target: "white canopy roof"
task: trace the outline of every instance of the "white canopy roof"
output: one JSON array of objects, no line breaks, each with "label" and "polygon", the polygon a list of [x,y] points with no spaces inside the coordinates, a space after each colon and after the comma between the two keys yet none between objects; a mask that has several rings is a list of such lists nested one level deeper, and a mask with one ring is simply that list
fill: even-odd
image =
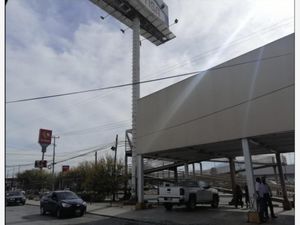
[{"label": "white canopy roof", "polygon": [[294,33],[283,38],[231,60],[213,68],[206,72],[189,78],[139,100],[138,107],[137,134],[137,151],[149,157],[164,158],[176,160],[204,160],[213,158],[237,156],[242,155],[242,151],[240,139],[246,137],[250,138],[252,144],[251,148],[252,154],[261,154],[275,152],[294,152],[294,78],[295,74],[294,49]]}]

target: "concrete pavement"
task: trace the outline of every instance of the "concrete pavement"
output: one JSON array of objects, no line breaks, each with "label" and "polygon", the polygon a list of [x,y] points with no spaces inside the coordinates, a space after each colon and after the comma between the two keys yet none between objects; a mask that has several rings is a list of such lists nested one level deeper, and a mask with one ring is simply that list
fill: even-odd
[{"label": "concrete pavement", "polygon": [[[87,203],[87,213],[106,217],[117,218],[125,220],[146,222],[152,224],[172,224],[176,225],[183,224],[200,224],[204,225],[209,224],[216,224],[229,225],[233,224],[238,225],[247,224],[247,215],[248,209],[243,208],[235,209],[234,206],[229,206],[227,202],[231,199],[224,196],[220,202],[220,207],[216,209],[212,209],[211,207],[199,205],[194,211],[190,212],[184,207],[176,207],[171,211],[167,211],[162,207],[157,207],[157,204],[153,204],[153,208],[144,210],[136,210],[134,205],[124,205],[120,203],[111,203],[107,202],[101,203]],[[278,218],[268,221],[269,224],[291,225],[295,224],[295,210],[283,211],[281,207],[275,207],[274,210]],[[39,201],[27,200],[26,204],[39,206]]]}]

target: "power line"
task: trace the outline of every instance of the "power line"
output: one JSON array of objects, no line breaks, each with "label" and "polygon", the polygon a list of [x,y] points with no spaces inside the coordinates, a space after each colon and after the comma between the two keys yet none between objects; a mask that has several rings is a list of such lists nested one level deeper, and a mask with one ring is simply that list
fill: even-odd
[{"label": "power line", "polygon": [[210,69],[199,71],[197,71],[186,73],[170,76],[154,79],[152,79],[144,81],[139,82],[129,83],[117,85],[105,87],[86,90],[81,91],[71,92],[59,94],[45,96],[30,98],[16,100],[8,101],[7,100],[6,104],[12,103],[16,103],[30,101],[39,100],[43,99],[59,97],[71,95],[86,93],[91,92],[100,91],[119,88],[135,85],[142,84],[159,81],[164,80],[181,77],[189,76],[210,71],[217,70],[225,68],[233,67],[245,64],[253,63],[255,62],[268,60],[293,54],[294,53],[287,53],[285,54],[272,56],[259,59],[257,59],[235,64],[222,66],[217,66]]},{"label": "power line", "polygon": [[[77,155],[71,157],[60,161],[55,162],[58,163],[70,160],[76,158],[81,157],[87,155],[96,151],[99,151],[107,149],[111,147],[114,143],[115,142],[111,142],[111,143],[104,144],[102,147],[98,148],[97,146],[84,149],[78,150],[74,152],[77,152],[84,151],[92,149],[91,151]],[[32,166],[35,164],[33,163],[28,163],[26,164],[11,165],[7,165],[4,167],[8,168],[19,167]],[[120,145],[117,146],[121,147],[125,145],[123,143],[126,141],[122,140],[120,141]],[[97,148],[95,150],[95,147],[97,147]]]},{"label": "power line", "polygon": [[154,131],[139,137],[140,138],[148,136],[156,133],[178,127],[188,124],[197,120],[199,120],[219,113],[225,111],[239,106],[247,103],[261,98],[269,95],[283,90],[294,86],[295,84],[293,83],[288,85],[287,85],[277,89],[255,97],[245,100],[233,105],[225,107],[222,109],[217,110],[213,112],[188,120],[168,127],[162,128],[156,131]]}]

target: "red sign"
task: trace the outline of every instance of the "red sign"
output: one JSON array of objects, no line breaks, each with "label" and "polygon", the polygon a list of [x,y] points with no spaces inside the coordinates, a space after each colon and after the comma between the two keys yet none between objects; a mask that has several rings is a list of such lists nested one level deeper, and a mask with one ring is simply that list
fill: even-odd
[{"label": "red sign", "polygon": [[45,145],[49,145],[51,144],[52,136],[52,130],[40,129],[39,136],[39,142],[42,146],[43,144]]},{"label": "red sign", "polygon": [[66,172],[69,171],[70,166],[68,165],[63,165],[62,168],[62,172]]}]

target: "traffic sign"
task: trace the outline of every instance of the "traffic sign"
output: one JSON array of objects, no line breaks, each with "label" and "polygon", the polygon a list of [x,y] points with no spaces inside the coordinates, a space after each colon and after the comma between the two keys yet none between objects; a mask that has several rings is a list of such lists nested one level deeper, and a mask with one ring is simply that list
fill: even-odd
[{"label": "traffic sign", "polygon": [[47,167],[47,160],[35,160],[35,168],[38,168]]}]

